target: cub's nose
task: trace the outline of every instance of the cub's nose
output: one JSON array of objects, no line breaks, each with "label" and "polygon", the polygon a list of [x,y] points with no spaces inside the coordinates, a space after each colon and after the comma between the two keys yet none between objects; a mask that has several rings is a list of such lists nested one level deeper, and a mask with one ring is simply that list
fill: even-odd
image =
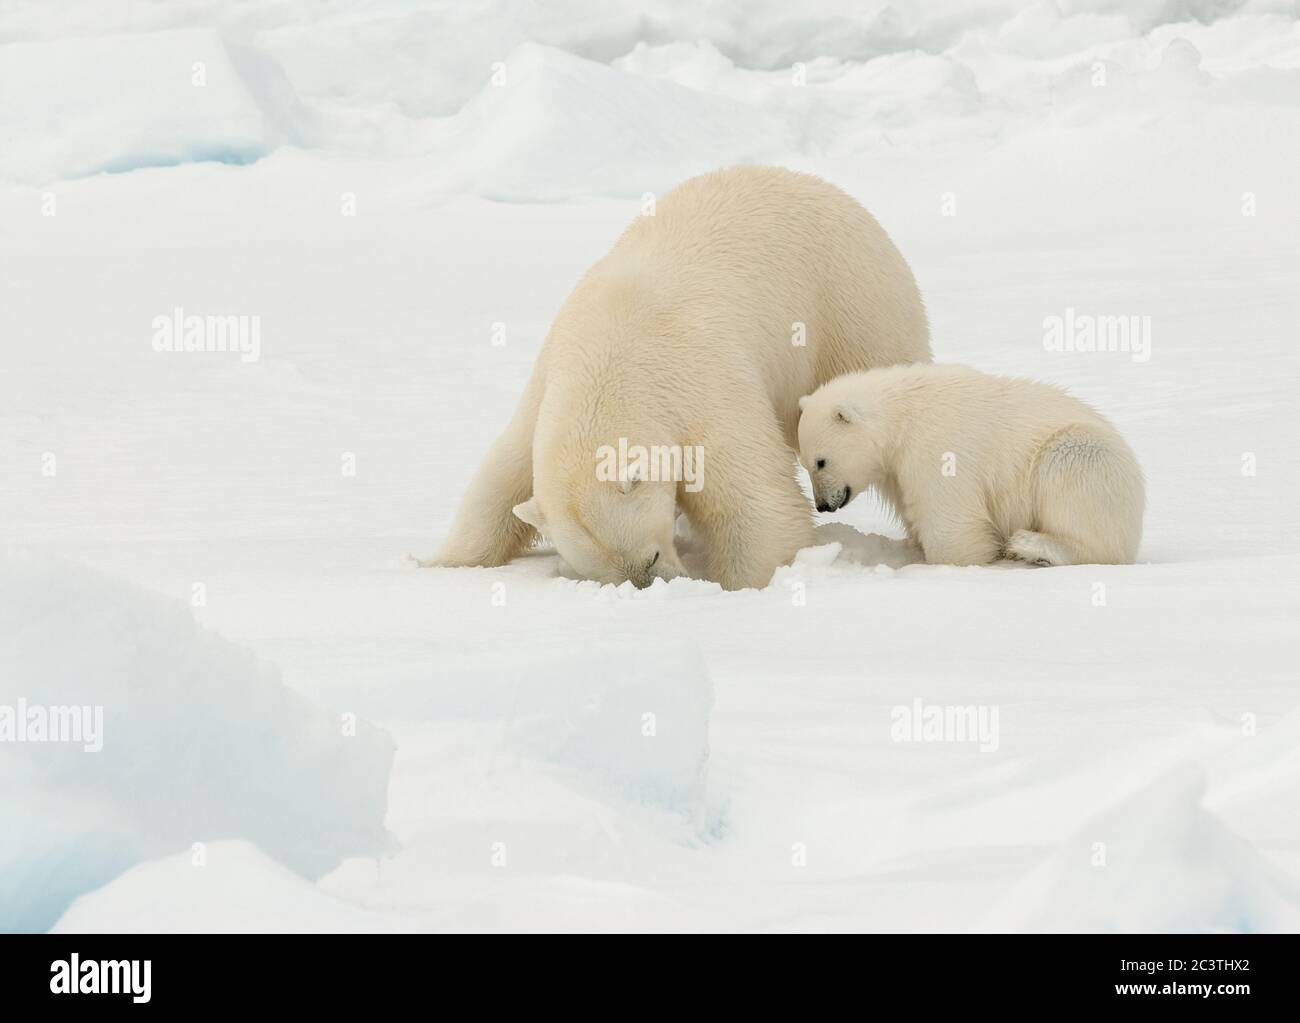
[{"label": "cub's nose", "polygon": [[823,501],[817,503],[816,508],[818,512],[827,512],[831,511],[830,505]]}]

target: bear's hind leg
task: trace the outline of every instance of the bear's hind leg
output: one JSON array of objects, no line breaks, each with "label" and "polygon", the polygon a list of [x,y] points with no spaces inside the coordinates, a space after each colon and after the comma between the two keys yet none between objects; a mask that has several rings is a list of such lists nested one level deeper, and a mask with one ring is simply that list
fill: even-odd
[{"label": "bear's hind leg", "polygon": [[1085,428],[1074,428],[1054,438],[1044,449],[1035,474],[1037,531],[1051,539],[1064,556],[1063,560],[1047,559],[1052,565],[1131,564],[1137,556],[1144,505],[1144,488],[1140,468],[1122,442],[1104,433]]},{"label": "bear's hind leg", "polygon": [[448,538],[440,551],[433,558],[417,562],[422,567],[501,566],[519,554],[531,543],[536,531],[513,514],[513,508],[532,495],[531,452],[523,458],[508,435],[503,435],[493,444],[485,460],[476,473],[459,507]]},{"label": "bear's hind leg", "polygon": [[1022,529],[1015,532],[1008,541],[1005,548],[1005,554],[1009,558],[1041,566],[1062,566],[1072,564],[1073,561],[1068,549],[1062,542],[1046,534]]},{"label": "bear's hind leg", "polygon": [[418,561],[421,567],[501,566],[523,552],[535,539],[537,530],[515,516],[512,509],[533,495],[532,444],[542,386],[541,370],[536,369],[510,425],[494,442],[474,476],[460,504],[447,539],[439,553],[432,558]]}]

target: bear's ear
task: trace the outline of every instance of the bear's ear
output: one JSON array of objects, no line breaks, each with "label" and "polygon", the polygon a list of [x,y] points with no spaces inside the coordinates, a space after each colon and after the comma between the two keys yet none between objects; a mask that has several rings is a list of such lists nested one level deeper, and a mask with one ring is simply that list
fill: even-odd
[{"label": "bear's ear", "polygon": [[835,412],[835,417],[837,421],[847,424],[854,424],[860,417],[860,411],[856,408],[850,405],[844,404],[836,405]]},{"label": "bear's ear", "polygon": [[798,406],[801,412],[805,409],[810,396],[806,395],[799,398],[798,402]]},{"label": "bear's ear", "polygon": [[535,497],[532,497],[512,509],[515,516],[522,521],[540,531],[544,531],[544,518]]},{"label": "bear's ear", "polygon": [[632,464],[619,480],[620,488],[623,494],[629,494],[637,485],[643,481],[644,471],[641,462],[638,460]]}]

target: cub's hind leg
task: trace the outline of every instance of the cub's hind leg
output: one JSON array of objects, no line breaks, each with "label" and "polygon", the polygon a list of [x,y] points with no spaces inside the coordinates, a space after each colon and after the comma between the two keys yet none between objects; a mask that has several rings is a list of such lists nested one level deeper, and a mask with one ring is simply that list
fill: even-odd
[{"label": "cub's hind leg", "polygon": [[1043,449],[1035,473],[1036,529],[1007,545],[1010,554],[1014,543],[1017,551],[1039,554],[1033,560],[1055,565],[1084,564],[1132,564],[1140,542],[1145,499],[1142,473],[1127,445],[1114,432],[1093,427],[1076,427],[1055,436]]},{"label": "cub's hind leg", "polygon": [[1009,539],[1005,548],[1006,557],[1041,566],[1059,566],[1073,564],[1072,556],[1064,544],[1051,536],[1043,533],[1023,529],[1015,532]]}]

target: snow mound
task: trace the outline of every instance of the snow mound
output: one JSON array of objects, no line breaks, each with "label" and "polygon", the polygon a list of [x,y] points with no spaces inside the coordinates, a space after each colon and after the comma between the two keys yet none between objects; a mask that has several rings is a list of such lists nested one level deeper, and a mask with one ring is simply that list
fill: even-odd
[{"label": "snow mound", "polygon": [[331,896],[275,862],[247,841],[213,842],[199,853],[188,852],[136,865],[99,890],[80,896],[50,931],[57,933],[186,933],[200,929],[206,933],[375,933],[416,929],[403,920],[363,910]]},{"label": "snow mound", "polygon": [[894,539],[878,534],[865,534],[846,523],[827,523],[815,527],[817,545],[800,550],[791,564],[777,568],[770,585],[773,590],[791,590],[816,580],[840,577],[859,578],[863,568],[872,568],[875,575],[890,576],[896,570],[923,561],[919,549],[905,540]]},{"label": "snow mound", "polygon": [[1202,769],[1189,767],[1172,773],[1090,821],[1011,891],[984,927],[994,931],[1139,933],[1290,932],[1300,929],[1300,887],[1202,807],[1207,783]]},{"label": "snow mound", "polygon": [[648,632],[639,641],[634,635],[568,648],[531,641],[526,656],[470,652],[440,655],[435,675],[425,669],[381,673],[364,692],[350,691],[345,700],[368,717],[401,722],[454,722],[488,724],[493,754],[514,753],[574,769],[592,786],[627,800],[693,812],[703,798],[709,752],[709,729],[714,689],[700,650],[695,645]]},{"label": "snow mound", "polygon": [[0,177],[27,183],[199,161],[245,164],[256,160],[282,144],[297,144],[310,134],[310,119],[278,65],[259,50],[226,42],[215,30],[190,29],[141,34],[0,45],[0,156]]},{"label": "snow mound", "polygon": [[895,539],[875,533],[864,533],[846,523],[826,523],[816,527],[815,534],[819,544],[835,544],[839,545],[838,560],[872,567],[881,566],[896,569],[924,562],[920,549],[914,544],[902,539]]},{"label": "snow mound", "polygon": [[1278,814],[1278,807],[1300,807],[1300,708],[1281,717],[1244,741],[1235,743],[1231,750],[1208,765],[1211,787],[1207,805],[1237,831],[1248,833],[1272,847],[1288,848],[1287,833],[1293,822],[1293,814]]},{"label": "snow mound", "polygon": [[684,179],[723,165],[774,160],[796,148],[791,131],[782,121],[729,98],[697,92],[668,81],[634,77],[550,47],[529,43],[516,47],[502,63],[495,82],[489,81],[458,115],[447,145],[447,161],[459,186],[489,198],[507,201],[552,201],[587,195],[634,197],[649,191],[660,195]]},{"label": "snow mound", "polygon": [[654,650],[623,647],[607,648],[532,665],[531,677],[514,687],[507,741],[514,747],[553,762],[578,769],[600,783],[636,800],[683,808],[695,807],[703,795],[709,750],[708,731],[714,692],[700,651],[689,645],[664,646],[659,638],[653,636]]},{"label": "snow mound", "polygon": [[[390,844],[383,825],[393,744],[384,731],[316,707],[280,683],[278,671],[195,624],[187,606],[94,573],[17,552],[0,555],[0,741],[0,813],[0,930],[43,930],[55,921],[72,898],[102,884],[135,862],[219,839],[247,838],[300,874],[315,878],[334,868],[345,856],[378,853]],[[59,736],[73,736],[71,721],[79,721],[78,741],[37,741],[36,721],[56,719],[50,708],[87,709],[67,717]],[[5,730],[6,715],[11,728],[19,716],[30,722],[23,735]]]}]

